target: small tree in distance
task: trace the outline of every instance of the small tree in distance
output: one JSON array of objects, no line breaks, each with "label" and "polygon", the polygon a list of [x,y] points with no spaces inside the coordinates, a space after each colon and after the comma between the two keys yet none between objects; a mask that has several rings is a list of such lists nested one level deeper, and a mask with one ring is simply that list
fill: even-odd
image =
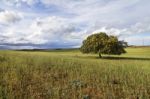
[{"label": "small tree in distance", "polygon": [[101,54],[117,55],[119,55],[123,53],[127,53],[126,52],[124,49],[124,43],[126,42],[121,41],[120,42],[116,36],[109,36],[105,33],[104,32],[100,32],[100,33],[93,34],[87,37],[88,38],[84,40],[82,45],[80,49],[82,53],[99,53],[99,57],[101,58],[102,57]]}]

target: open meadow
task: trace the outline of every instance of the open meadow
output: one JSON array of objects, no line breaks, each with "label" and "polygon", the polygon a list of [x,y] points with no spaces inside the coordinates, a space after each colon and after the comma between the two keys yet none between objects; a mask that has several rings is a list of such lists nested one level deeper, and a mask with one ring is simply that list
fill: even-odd
[{"label": "open meadow", "polygon": [[126,49],[127,53],[120,56],[113,56],[103,55],[102,59],[98,58],[98,54],[82,54],[79,50],[73,49],[75,50],[62,50],[40,51],[16,51],[4,50],[0,51],[0,99],[150,99],[150,47],[130,47]]}]

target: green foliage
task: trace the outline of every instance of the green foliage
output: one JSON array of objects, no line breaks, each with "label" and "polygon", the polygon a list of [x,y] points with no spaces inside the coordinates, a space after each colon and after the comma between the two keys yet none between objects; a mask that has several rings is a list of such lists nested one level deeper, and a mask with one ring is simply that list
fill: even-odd
[{"label": "green foliage", "polygon": [[80,52],[87,53],[95,53],[106,54],[110,54],[119,55],[126,52],[124,49],[124,44],[126,44],[122,41],[119,41],[117,37],[113,36],[109,36],[105,33],[101,32],[102,33],[93,34],[87,37],[87,39],[83,41],[83,44],[80,49],[82,51]]}]

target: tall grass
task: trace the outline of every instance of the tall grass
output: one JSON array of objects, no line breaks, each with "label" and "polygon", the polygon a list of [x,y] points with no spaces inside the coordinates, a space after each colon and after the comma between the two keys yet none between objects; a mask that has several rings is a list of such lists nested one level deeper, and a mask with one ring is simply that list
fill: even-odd
[{"label": "tall grass", "polygon": [[79,51],[47,52],[34,52],[12,51],[0,51],[0,98],[3,99],[150,99],[150,56],[150,52],[149,48],[145,48],[141,50],[140,48],[127,48],[128,53],[118,57],[124,57],[123,59],[115,58],[101,59],[97,58],[97,55],[82,55]]}]

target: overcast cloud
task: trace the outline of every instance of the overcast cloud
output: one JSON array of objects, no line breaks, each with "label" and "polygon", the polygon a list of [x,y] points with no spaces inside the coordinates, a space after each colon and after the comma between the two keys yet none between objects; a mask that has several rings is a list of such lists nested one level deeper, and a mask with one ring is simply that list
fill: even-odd
[{"label": "overcast cloud", "polygon": [[100,32],[106,32],[110,35],[114,35],[118,36],[120,40],[126,40],[130,45],[134,44],[135,45],[150,45],[150,10],[149,12],[150,4],[150,0],[1,0],[0,3],[0,48],[14,48],[12,49],[21,48],[67,48],[78,47],[82,44],[82,40],[86,38],[89,34]]}]

